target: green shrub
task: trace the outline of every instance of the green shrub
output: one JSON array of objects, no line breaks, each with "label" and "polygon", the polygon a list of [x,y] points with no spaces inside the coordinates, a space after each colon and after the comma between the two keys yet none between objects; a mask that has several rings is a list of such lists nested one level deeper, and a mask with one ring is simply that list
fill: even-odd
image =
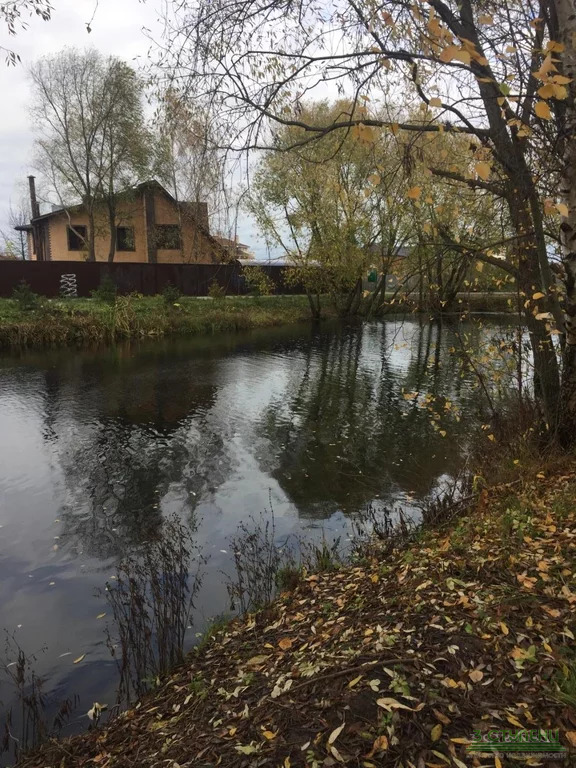
[{"label": "green shrub", "polygon": [[21,311],[30,311],[39,308],[40,304],[40,296],[32,291],[28,283],[23,279],[13,291],[12,297],[18,304]]},{"label": "green shrub", "polygon": [[169,307],[173,306],[177,302],[178,302],[181,296],[181,292],[176,286],[169,282],[167,282],[162,291],[162,295],[164,303]]},{"label": "green shrub", "polygon": [[261,296],[265,296],[272,295],[275,290],[275,286],[274,282],[261,267],[255,266],[245,266],[243,269],[243,273],[250,293]]},{"label": "green shrub", "polygon": [[220,299],[225,297],[226,293],[225,289],[218,283],[216,279],[213,279],[209,285],[208,294],[211,298],[216,299]]},{"label": "green shrub", "polygon": [[112,304],[116,301],[117,293],[117,287],[110,275],[106,274],[102,279],[98,288],[91,292],[92,298],[105,303]]}]

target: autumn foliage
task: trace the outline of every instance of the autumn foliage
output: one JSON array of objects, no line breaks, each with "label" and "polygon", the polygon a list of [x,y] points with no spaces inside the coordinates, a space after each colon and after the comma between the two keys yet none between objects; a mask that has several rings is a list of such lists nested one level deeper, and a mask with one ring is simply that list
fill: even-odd
[{"label": "autumn foliage", "polygon": [[268,609],[227,626],[137,707],[103,729],[64,743],[49,745],[22,763],[22,768],[97,766],[108,768],[151,768],[160,764],[227,767],[274,766],[311,768],[327,765],[463,767],[487,763],[465,753],[474,730],[559,728],[566,749],[576,749],[576,671],[574,656],[576,586],[573,577],[576,475],[572,463],[526,473],[524,478],[480,493],[469,515],[445,529],[426,531],[408,548],[327,574],[307,574],[294,593],[284,595]]}]

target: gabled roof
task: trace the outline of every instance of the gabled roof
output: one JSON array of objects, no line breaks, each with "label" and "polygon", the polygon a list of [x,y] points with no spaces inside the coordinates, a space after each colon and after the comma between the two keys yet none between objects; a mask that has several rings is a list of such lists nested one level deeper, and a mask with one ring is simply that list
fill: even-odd
[{"label": "gabled roof", "polygon": [[[185,211],[194,217],[197,228],[206,238],[211,243],[214,248],[222,253],[228,253],[227,249],[210,233],[208,228],[200,219],[198,215],[198,206],[204,206],[208,207],[206,203],[198,203],[182,201],[177,201],[169,191],[161,184],[156,180],[152,179],[141,183],[133,187],[118,193],[115,197],[119,198],[137,193],[142,193],[147,190],[152,189],[160,192],[176,206]],[[58,209],[31,219],[31,224],[51,218],[62,214],[81,211],[85,207],[84,204],[76,204],[76,205]]]},{"label": "gabled roof", "polygon": [[[175,205],[186,206],[190,211],[190,206],[195,206],[195,203],[181,201],[177,201],[165,187],[156,180],[152,179],[141,183],[133,187],[121,191],[116,194],[117,199],[136,193],[140,193],[150,189],[155,189],[163,194]],[[67,212],[71,213],[80,211],[85,207],[83,203],[61,207],[31,219],[32,223],[45,220],[51,217],[60,215]]]}]

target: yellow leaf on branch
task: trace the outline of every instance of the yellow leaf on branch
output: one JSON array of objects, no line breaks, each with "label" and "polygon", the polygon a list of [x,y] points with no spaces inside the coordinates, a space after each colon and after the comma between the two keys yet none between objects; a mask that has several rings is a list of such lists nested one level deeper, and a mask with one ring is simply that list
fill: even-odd
[{"label": "yellow leaf on branch", "polygon": [[550,83],[546,83],[546,84],[539,88],[537,92],[539,96],[543,99],[548,99],[554,97],[554,85]]},{"label": "yellow leaf on branch", "polygon": [[541,119],[550,120],[552,116],[550,109],[548,105],[545,101],[538,101],[535,105],[534,110],[535,114]]},{"label": "yellow leaf on branch", "polygon": [[489,163],[485,162],[478,162],[475,166],[475,170],[477,174],[481,179],[486,180],[489,178],[491,171],[491,167]]},{"label": "yellow leaf on branch", "polygon": [[556,71],[556,67],[552,61],[552,57],[551,53],[548,53],[543,62],[539,70],[533,72],[533,76],[545,82],[552,71]]},{"label": "yellow leaf on branch", "polygon": [[552,86],[554,90],[554,98],[558,100],[562,100],[566,99],[568,95],[568,91],[564,85],[559,85],[553,84]]}]

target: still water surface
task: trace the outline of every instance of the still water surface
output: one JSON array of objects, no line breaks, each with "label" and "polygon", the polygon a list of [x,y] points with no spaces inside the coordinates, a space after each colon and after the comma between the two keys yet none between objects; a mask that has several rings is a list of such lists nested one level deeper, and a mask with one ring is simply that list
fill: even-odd
[{"label": "still water surface", "polygon": [[[472,376],[461,377],[454,352],[456,326],[392,320],[347,328],[294,327],[241,334],[135,344],[90,352],[62,351],[28,353],[0,360],[0,628],[13,633],[27,653],[37,653],[37,671],[48,678],[49,704],[74,694],[80,697],[71,728],[76,730],[94,701],[114,703],[115,668],[105,643],[104,620],[95,618],[107,608],[96,592],[109,579],[119,558],[158,530],[163,515],[173,513],[199,522],[197,540],[208,559],[189,644],[210,618],[230,608],[222,573],[230,569],[229,537],[240,522],[273,506],[279,538],[294,532],[328,536],[346,535],[347,521],[370,503],[414,507],[461,465],[472,420],[477,419],[480,398]],[[477,347],[504,327],[492,319],[482,329],[468,328]],[[0,699],[7,706],[12,692],[1,682]]]}]

